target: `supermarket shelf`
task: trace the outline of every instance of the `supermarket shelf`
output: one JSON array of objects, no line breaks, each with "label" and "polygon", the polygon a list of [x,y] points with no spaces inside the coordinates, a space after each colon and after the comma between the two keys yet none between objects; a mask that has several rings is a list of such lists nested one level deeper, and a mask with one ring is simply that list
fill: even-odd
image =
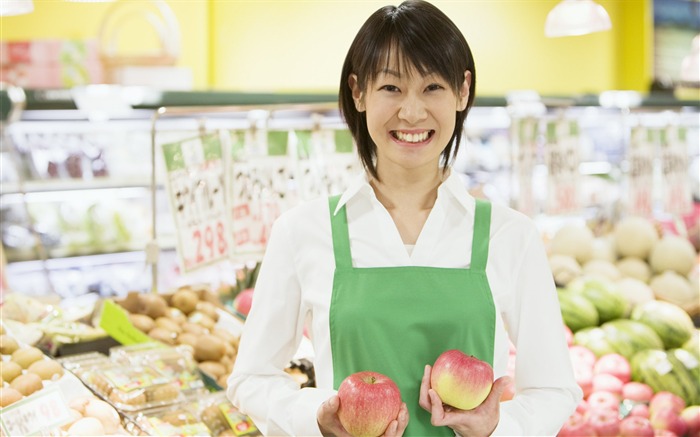
[{"label": "supermarket shelf", "polygon": [[[22,188],[24,193],[52,192],[65,191],[88,190],[98,190],[120,188],[149,188],[151,183],[150,177],[141,177],[119,178],[105,177],[107,178],[81,179],[61,179],[39,180],[28,181],[24,183]],[[3,182],[0,186],[0,192],[3,194],[18,194],[22,192],[18,183],[12,182]]]}]

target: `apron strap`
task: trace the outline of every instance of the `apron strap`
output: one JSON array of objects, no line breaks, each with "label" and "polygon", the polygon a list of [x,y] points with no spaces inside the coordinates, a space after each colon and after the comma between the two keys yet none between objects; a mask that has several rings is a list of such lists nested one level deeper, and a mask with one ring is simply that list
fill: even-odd
[{"label": "apron strap", "polygon": [[471,259],[471,264],[470,269],[478,271],[485,271],[488,256],[491,214],[491,203],[482,199],[476,199],[476,203]]},{"label": "apron strap", "polygon": [[344,206],[339,210],[337,214],[334,214],[340,199],[340,195],[329,197],[329,205],[331,225],[333,245],[336,267],[351,268],[352,264],[350,248],[349,233],[347,223],[346,209]]}]

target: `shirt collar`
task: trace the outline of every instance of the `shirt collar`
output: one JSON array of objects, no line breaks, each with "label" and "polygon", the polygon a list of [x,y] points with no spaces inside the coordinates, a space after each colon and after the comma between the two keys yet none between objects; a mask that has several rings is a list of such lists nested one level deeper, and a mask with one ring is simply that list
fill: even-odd
[{"label": "shirt collar", "polygon": [[[449,173],[438,188],[438,202],[442,196],[454,199],[467,212],[473,212],[475,208],[474,204],[475,200],[468,192],[463,181],[457,172],[453,172],[450,168]],[[354,197],[363,195],[368,196],[374,196],[374,192],[370,184],[370,177],[364,170],[351,180],[347,188],[340,197],[338,204],[333,214],[334,215],[347,203]]]}]

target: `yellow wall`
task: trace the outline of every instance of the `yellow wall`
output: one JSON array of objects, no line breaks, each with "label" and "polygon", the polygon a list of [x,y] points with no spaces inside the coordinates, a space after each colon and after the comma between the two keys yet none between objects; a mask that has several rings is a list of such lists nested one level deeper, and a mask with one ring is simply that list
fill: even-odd
[{"label": "yellow wall", "polygon": [[[183,51],[179,65],[193,68],[196,89],[214,89],[253,92],[336,92],[342,61],[354,35],[367,17],[390,0],[186,0],[168,0],[181,25]],[[434,0],[459,26],[469,41],[476,58],[479,95],[502,95],[513,89],[534,89],[545,95],[563,95],[599,92],[610,89],[626,89],[647,90],[651,73],[651,0],[598,0],[610,12],[613,30],[585,36],[550,39],[544,37],[543,29],[546,15],[559,0]],[[108,4],[70,3],[63,0],[35,0],[35,12],[25,16],[0,18],[0,39],[7,40],[53,37],[68,38],[85,38],[97,35],[100,21],[108,9]],[[141,48],[149,44],[149,37],[135,31],[124,39],[123,48]]]}]

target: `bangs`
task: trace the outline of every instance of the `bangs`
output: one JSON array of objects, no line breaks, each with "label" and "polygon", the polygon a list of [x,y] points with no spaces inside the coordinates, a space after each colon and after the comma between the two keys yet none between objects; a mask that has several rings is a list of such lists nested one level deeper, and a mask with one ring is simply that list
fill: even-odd
[{"label": "bangs", "polygon": [[398,8],[376,29],[372,37],[365,40],[368,47],[363,51],[366,56],[355,60],[356,73],[361,88],[365,88],[368,83],[375,81],[378,75],[388,70],[395,71],[402,76],[414,71],[422,76],[436,74],[448,83],[455,92],[459,90],[464,80],[464,72],[468,67],[467,62],[458,62],[465,59],[464,52],[456,53],[455,47],[460,47],[455,42],[448,29],[422,26],[416,25],[412,17],[408,17]]}]

